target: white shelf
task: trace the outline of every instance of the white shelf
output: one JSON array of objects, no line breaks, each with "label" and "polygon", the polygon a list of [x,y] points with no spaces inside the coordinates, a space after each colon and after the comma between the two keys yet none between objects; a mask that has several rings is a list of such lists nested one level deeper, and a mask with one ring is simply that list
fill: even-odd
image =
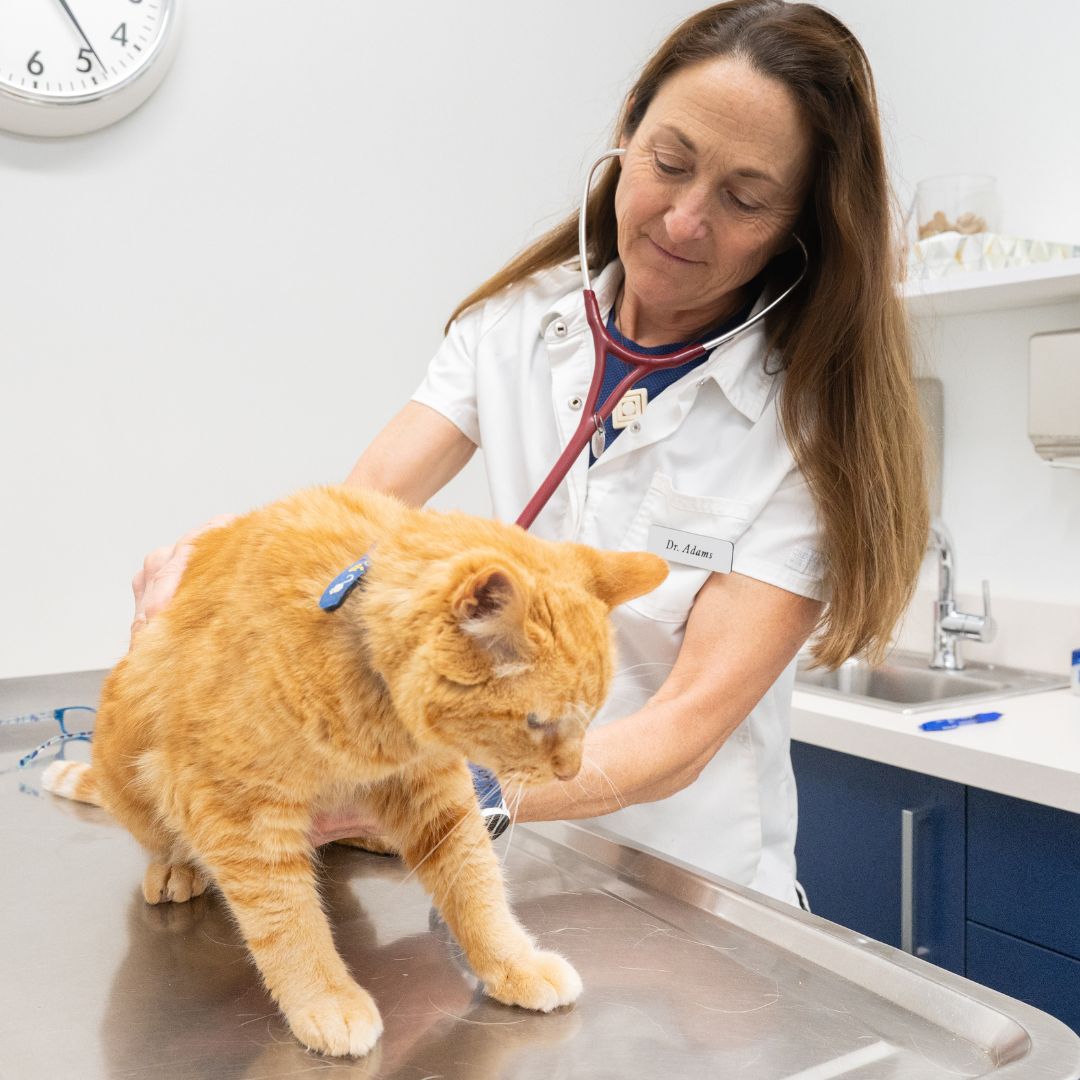
[{"label": "white shelf", "polygon": [[917,316],[933,316],[956,315],[1021,307],[1080,301],[1080,257],[1038,264],[992,271],[960,273],[939,279],[910,281],[905,284],[904,295],[910,314]]}]

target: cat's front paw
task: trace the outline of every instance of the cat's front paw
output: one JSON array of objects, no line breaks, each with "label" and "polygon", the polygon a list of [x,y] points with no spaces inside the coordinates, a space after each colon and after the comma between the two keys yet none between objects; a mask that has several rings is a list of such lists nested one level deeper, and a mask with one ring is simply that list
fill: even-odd
[{"label": "cat's front paw", "polygon": [[571,1003],[579,997],[583,988],[581,979],[574,967],[560,955],[549,951],[534,950],[523,959],[507,965],[501,974],[484,981],[484,990],[487,995],[503,1003],[543,1012],[549,1012],[559,1006]]},{"label": "cat's front paw", "polygon": [[383,1031],[383,1024],[377,1007],[370,995],[359,986],[354,985],[334,993],[326,993],[308,1001],[303,1005],[285,1011],[292,1032],[308,1048],[321,1053],[334,1056],[363,1056],[370,1051]]}]

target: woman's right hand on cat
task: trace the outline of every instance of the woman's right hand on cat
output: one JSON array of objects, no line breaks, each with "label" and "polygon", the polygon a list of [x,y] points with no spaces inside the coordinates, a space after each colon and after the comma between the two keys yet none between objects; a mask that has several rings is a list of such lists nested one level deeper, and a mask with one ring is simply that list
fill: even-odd
[{"label": "woman's right hand on cat", "polygon": [[138,631],[167,606],[176,590],[189,558],[195,539],[210,529],[223,526],[234,520],[237,515],[224,514],[218,515],[182,536],[174,545],[160,547],[146,556],[143,566],[135,575],[132,582],[135,604],[135,613],[131,627],[131,637],[132,643]]}]

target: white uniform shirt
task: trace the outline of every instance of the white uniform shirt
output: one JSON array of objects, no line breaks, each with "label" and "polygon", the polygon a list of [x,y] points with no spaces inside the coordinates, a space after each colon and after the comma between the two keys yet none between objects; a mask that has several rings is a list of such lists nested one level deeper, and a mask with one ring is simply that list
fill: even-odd
[{"label": "white uniform shirt", "polygon": [[[766,373],[763,320],[712,352],[706,360],[650,401],[638,424],[625,428],[590,469],[586,448],[533,524],[533,535],[618,550],[645,550],[651,523],[734,542],[732,570],[810,598],[824,599],[817,548],[818,523],[811,497],[780,430],[775,399],[782,377]],[[577,426],[593,372],[594,350],[584,311],[579,271],[570,263],[538,275],[465,312],[451,327],[413,399],[439,411],[483,450],[495,517],[514,521],[555,462]],[[735,882],[794,904],[796,798],[789,754],[789,716],[795,664],[789,666],[689,787],[661,801],[630,806],[594,821],[617,834]],[[654,591],[613,610],[619,671],[596,725],[611,721],[641,708],[665,680],[678,654],[689,610],[711,571],[673,562],[667,580]],[[622,267],[616,260],[593,282],[602,316],[606,317],[621,283]]]}]

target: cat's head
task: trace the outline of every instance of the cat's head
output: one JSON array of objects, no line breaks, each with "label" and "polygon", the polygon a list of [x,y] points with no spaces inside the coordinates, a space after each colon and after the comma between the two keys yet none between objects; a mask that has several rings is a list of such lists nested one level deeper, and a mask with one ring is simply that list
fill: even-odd
[{"label": "cat's head", "polygon": [[667,577],[667,562],[655,555],[637,552],[610,552],[572,543],[553,543],[526,537],[510,548],[472,549],[447,560],[423,592],[429,627],[407,668],[409,685],[391,687],[403,718],[422,742],[434,741],[460,752],[504,779],[526,784],[573,778],[580,770],[585,730],[607,697],[614,666],[614,642],[609,616],[612,607],[651,591]]}]

